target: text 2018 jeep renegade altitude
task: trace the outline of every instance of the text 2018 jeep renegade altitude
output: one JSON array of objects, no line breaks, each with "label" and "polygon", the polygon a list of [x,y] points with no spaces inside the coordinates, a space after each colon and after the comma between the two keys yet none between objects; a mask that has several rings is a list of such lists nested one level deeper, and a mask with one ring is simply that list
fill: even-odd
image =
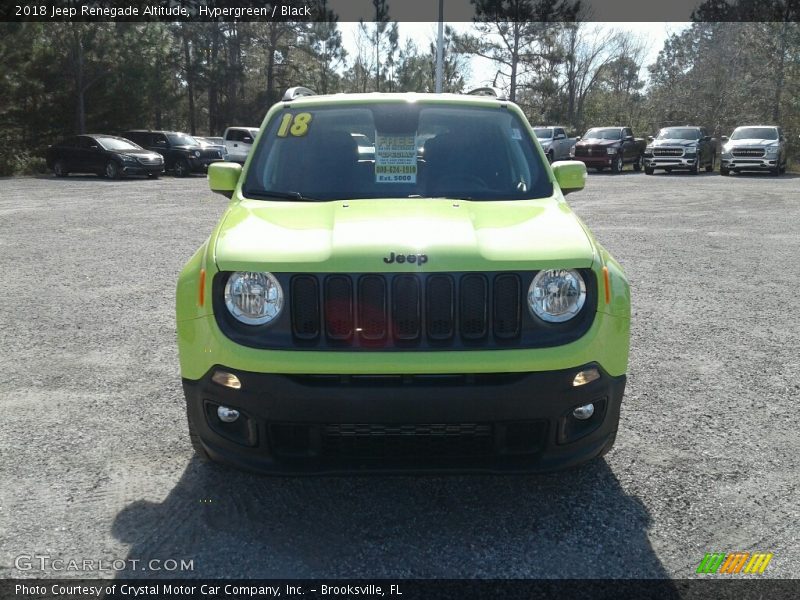
[{"label": "text 2018 jeep renegade altitude", "polygon": [[585,164],[567,161],[550,166],[521,110],[499,94],[380,94],[317,96],[303,88],[293,88],[268,112],[246,164],[218,163],[209,166],[210,188],[232,199],[218,225],[181,272],[177,292],[177,321],[181,367],[191,439],[198,454],[245,468],[273,472],[346,472],[383,469],[525,471],[566,467],[604,454],[616,438],[628,358],[630,307],[629,286],[621,268],[565,203],[563,194],[584,188]]}]

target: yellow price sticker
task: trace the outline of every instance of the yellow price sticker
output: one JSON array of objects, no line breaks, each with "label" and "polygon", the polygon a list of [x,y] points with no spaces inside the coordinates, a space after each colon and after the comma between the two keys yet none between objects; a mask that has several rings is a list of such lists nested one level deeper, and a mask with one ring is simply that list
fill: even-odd
[{"label": "yellow price sticker", "polygon": [[295,115],[290,113],[285,114],[282,118],[281,122],[276,134],[279,137],[284,138],[291,134],[293,137],[301,137],[306,135],[310,124],[312,120],[312,115],[306,111]]}]

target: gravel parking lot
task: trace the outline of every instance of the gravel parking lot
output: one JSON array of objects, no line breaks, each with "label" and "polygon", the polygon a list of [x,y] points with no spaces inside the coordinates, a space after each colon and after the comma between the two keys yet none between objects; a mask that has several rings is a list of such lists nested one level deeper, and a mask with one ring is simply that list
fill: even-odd
[{"label": "gravel parking lot", "polygon": [[[204,178],[109,181],[92,177],[0,179],[0,412],[0,576],[155,576],[176,574],[142,569],[150,559],[193,560],[193,570],[178,575],[212,577],[691,577],[705,552],[762,551],[775,553],[764,577],[796,577],[800,563],[800,440],[795,422],[800,391],[800,367],[797,275],[800,262],[800,177],[626,174],[590,174],[587,190],[567,197],[575,210],[628,271],[633,293],[632,345],[628,387],[616,447],[605,459],[571,471],[537,476],[485,476],[276,478],[251,475],[193,461],[187,437],[175,338],[174,285],[183,263],[204,240],[226,206],[224,198],[209,193]],[[16,556],[35,554],[67,559],[137,559],[123,571],[74,572],[15,569]]]}]

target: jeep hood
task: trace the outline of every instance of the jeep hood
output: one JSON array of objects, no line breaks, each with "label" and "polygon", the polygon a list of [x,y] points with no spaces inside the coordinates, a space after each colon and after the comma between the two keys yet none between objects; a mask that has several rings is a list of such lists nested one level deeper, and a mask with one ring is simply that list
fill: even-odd
[{"label": "jeep hood", "polygon": [[590,145],[595,146],[610,146],[620,144],[622,140],[617,139],[617,140],[600,139],[600,138],[587,138],[579,141],[576,145],[586,146]]},{"label": "jeep hood", "polygon": [[689,140],[676,138],[674,139],[664,138],[666,139],[655,140],[649,144],[654,147],[665,146],[686,146],[684,147],[695,146],[699,144],[699,140]]},{"label": "jeep hood", "polygon": [[779,140],[762,139],[758,139],[754,138],[752,139],[740,139],[730,140],[726,143],[736,147],[741,146],[779,146]]},{"label": "jeep hood", "polygon": [[[231,206],[219,226],[214,243],[216,264],[220,270],[265,270],[279,272],[479,271],[590,267],[594,258],[594,246],[581,223],[565,203],[550,198],[541,200],[472,202],[440,199],[400,199],[315,202],[284,202],[244,200]],[[425,265],[383,261],[391,254],[427,254]]]}]

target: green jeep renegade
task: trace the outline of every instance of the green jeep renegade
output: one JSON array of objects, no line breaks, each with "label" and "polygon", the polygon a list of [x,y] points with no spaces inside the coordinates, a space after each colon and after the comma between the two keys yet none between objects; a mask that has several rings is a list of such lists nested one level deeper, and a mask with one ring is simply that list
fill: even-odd
[{"label": "green jeep renegade", "polygon": [[529,471],[567,467],[606,453],[615,442],[629,351],[630,295],[624,272],[569,208],[563,195],[583,188],[587,173],[582,162],[557,162],[550,166],[520,108],[500,94],[483,89],[467,95],[399,94],[315,95],[305,88],[293,88],[268,112],[245,166],[220,162],[209,167],[210,188],[230,198],[230,204],[213,233],[182,270],[177,289],[178,339],[191,442],[199,455],[250,469],[282,473],[389,470],[442,470]]}]

